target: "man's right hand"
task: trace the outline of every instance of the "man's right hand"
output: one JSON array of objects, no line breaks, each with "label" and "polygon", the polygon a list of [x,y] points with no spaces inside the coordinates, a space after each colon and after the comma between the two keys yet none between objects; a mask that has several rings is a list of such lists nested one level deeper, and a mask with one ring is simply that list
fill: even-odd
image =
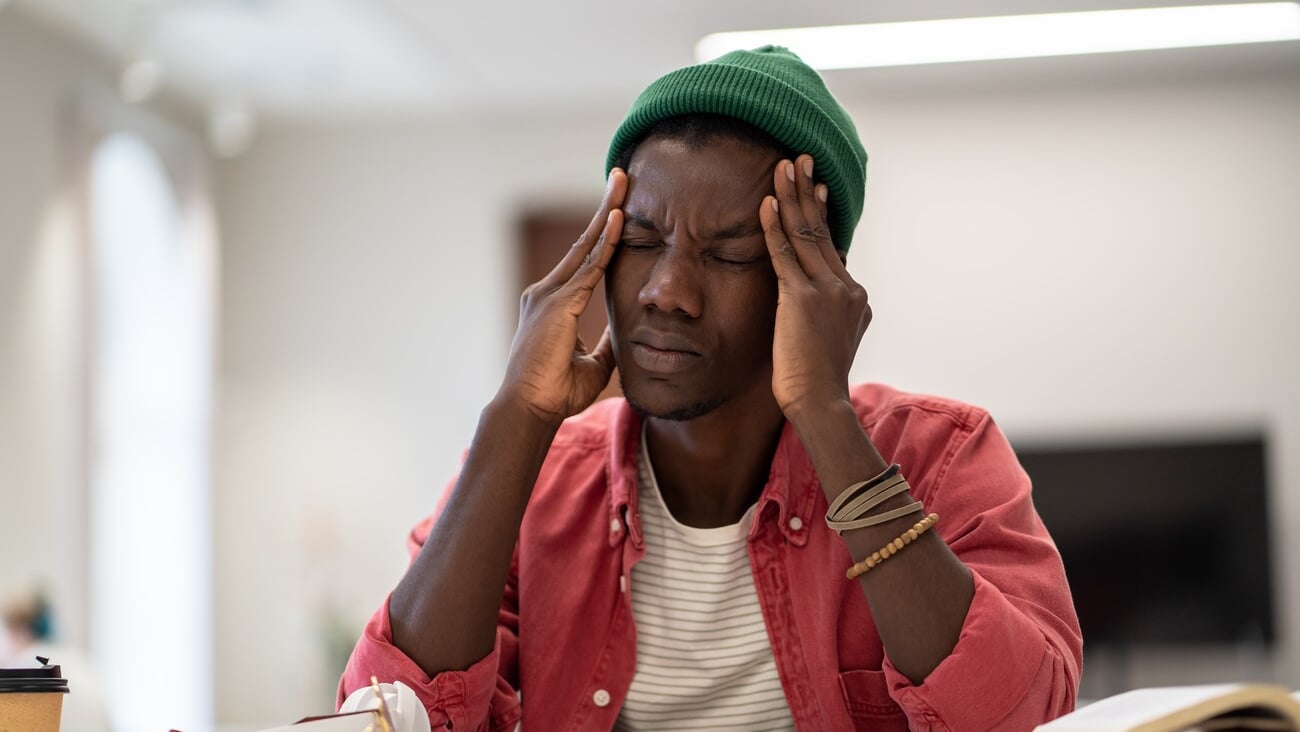
[{"label": "man's right hand", "polygon": [[579,317],[588,305],[595,287],[600,281],[621,237],[623,222],[622,206],[627,188],[627,176],[620,168],[611,170],[601,204],[586,230],[549,274],[526,289],[521,297],[519,325],[513,340],[504,380],[496,398],[528,409],[532,414],[552,427],[589,406],[609,381],[614,365],[610,333],[607,329],[594,349],[588,350],[579,337]]},{"label": "man's right hand", "polygon": [[[519,321],[503,383],[494,401],[485,408],[457,481],[422,549],[390,597],[388,607],[393,644],[431,677],[448,670],[464,670],[493,651],[504,589],[511,581],[509,571],[529,498],[560,422],[590,405],[609,381],[615,363],[608,331],[593,351],[588,351],[578,338],[578,320],[602,277],[622,234],[622,206],[628,185],[624,171],[612,170],[603,200],[589,227],[550,273],[523,292]],[[521,429],[520,418],[537,417],[531,429]]]}]

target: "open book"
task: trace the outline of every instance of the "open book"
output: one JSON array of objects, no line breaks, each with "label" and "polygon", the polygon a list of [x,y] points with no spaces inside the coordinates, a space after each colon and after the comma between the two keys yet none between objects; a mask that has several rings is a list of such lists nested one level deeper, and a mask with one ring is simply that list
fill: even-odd
[{"label": "open book", "polygon": [[1268,730],[1300,732],[1300,694],[1291,694],[1281,687],[1262,684],[1223,684],[1213,685],[1139,689],[1103,699],[1036,728],[1035,732],[1214,732],[1230,730]]},{"label": "open book", "polygon": [[392,732],[392,728],[379,710],[371,710],[307,718],[291,725],[261,731],[263,732]]}]

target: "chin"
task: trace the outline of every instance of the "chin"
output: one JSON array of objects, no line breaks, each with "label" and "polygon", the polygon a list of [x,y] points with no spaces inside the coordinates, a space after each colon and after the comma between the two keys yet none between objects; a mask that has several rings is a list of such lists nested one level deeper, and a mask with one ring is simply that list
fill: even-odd
[{"label": "chin", "polygon": [[726,402],[725,396],[721,395],[693,399],[685,395],[654,395],[646,393],[649,389],[639,388],[644,385],[630,383],[620,372],[620,386],[630,406],[643,418],[649,417],[671,421],[689,421],[712,412]]}]

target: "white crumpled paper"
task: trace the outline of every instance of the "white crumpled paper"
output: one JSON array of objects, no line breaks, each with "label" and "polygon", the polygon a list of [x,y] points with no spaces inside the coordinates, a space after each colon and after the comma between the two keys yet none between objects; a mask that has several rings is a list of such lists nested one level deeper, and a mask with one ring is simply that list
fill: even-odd
[{"label": "white crumpled paper", "polygon": [[[431,724],[426,710],[413,689],[398,680],[393,683],[380,683],[379,687],[395,728],[394,732],[431,732]],[[344,713],[376,709],[378,705],[374,689],[370,685],[358,689],[348,696],[338,711]]]}]

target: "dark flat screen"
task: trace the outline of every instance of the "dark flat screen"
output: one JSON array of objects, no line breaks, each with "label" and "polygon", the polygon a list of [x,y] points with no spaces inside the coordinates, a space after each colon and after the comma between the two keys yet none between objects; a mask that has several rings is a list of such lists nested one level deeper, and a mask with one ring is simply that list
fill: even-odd
[{"label": "dark flat screen", "polygon": [[1032,481],[1035,505],[1061,551],[1087,645],[1173,645],[1207,643],[1273,642],[1275,633],[1264,439],[1235,437],[1231,439],[1017,448],[1017,452]]}]

